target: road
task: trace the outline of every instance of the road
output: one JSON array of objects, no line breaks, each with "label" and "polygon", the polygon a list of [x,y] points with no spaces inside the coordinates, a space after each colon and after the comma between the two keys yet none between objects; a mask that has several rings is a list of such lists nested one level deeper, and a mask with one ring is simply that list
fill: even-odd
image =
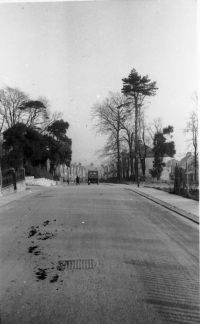
[{"label": "road", "polygon": [[4,206],[0,211],[0,223],[1,297],[1,324],[11,324],[46,323],[50,324],[75,323],[90,324],[163,323],[199,323],[198,276],[198,225],[128,190],[121,185],[100,184],[96,185],[67,186],[47,188]]}]

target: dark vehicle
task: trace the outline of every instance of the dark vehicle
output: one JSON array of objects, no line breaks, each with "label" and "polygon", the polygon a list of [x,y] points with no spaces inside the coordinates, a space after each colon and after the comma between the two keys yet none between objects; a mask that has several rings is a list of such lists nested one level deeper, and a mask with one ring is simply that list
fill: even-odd
[{"label": "dark vehicle", "polygon": [[98,185],[99,181],[98,176],[98,171],[88,171],[88,185],[91,183],[97,183]]}]

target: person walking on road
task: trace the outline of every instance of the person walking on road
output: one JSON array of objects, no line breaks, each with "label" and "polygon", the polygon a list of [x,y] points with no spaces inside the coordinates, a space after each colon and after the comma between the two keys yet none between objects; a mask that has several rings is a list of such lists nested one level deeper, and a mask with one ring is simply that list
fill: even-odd
[{"label": "person walking on road", "polygon": [[79,177],[77,175],[76,180],[76,184],[79,185],[80,183]]}]

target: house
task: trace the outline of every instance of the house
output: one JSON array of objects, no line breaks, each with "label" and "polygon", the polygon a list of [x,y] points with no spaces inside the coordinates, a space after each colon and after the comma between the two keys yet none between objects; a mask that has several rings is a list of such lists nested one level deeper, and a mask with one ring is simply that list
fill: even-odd
[{"label": "house", "polygon": [[169,173],[169,176],[171,180],[174,180],[175,174],[175,168],[179,163],[179,161],[174,158],[170,159],[170,160],[166,162],[166,169]]},{"label": "house", "polygon": [[[153,170],[154,154],[153,149],[146,145],[145,150],[145,152],[143,144],[139,149],[141,156],[144,156],[145,162],[145,177],[151,179],[153,179],[152,178],[150,171],[152,168]],[[175,169],[175,163],[179,161],[169,162],[173,159],[166,155],[163,157],[163,161],[166,165],[163,169],[160,179],[163,180],[167,181],[170,179],[172,170],[172,164]],[[122,152],[121,156],[122,166],[122,178],[126,178],[126,179],[130,178],[131,174],[131,170],[130,159],[129,154],[126,152]],[[142,169],[142,165],[140,157],[138,160],[138,167],[140,178],[143,174]],[[133,160],[133,174],[134,172],[135,154],[136,153],[132,152]]]},{"label": "house", "polygon": [[[146,150],[145,165],[145,174],[146,178],[152,178],[150,171],[153,167],[154,157],[154,153],[152,149],[148,146],[146,146]],[[160,180],[168,181],[170,178],[171,169],[169,166],[169,162],[171,159],[172,158],[164,154],[163,161],[165,164],[165,165],[161,174]],[[142,175],[142,172],[141,161],[139,161],[139,174]]]},{"label": "house", "polygon": [[197,182],[198,184],[198,180],[199,170],[198,164],[197,162],[196,177],[196,181],[195,178],[195,164],[194,155],[190,152],[188,152],[185,157],[184,157],[180,160],[178,164],[179,166],[180,167],[185,170],[187,178],[187,182],[190,184],[195,184]]}]

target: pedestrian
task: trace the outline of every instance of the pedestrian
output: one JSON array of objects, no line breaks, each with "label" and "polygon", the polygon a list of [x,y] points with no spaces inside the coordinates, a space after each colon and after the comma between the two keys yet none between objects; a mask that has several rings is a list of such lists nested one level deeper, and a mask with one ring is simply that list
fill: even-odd
[{"label": "pedestrian", "polygon": [[77,185],[80,184],[78,175],[76,178],[76,183]]}]

